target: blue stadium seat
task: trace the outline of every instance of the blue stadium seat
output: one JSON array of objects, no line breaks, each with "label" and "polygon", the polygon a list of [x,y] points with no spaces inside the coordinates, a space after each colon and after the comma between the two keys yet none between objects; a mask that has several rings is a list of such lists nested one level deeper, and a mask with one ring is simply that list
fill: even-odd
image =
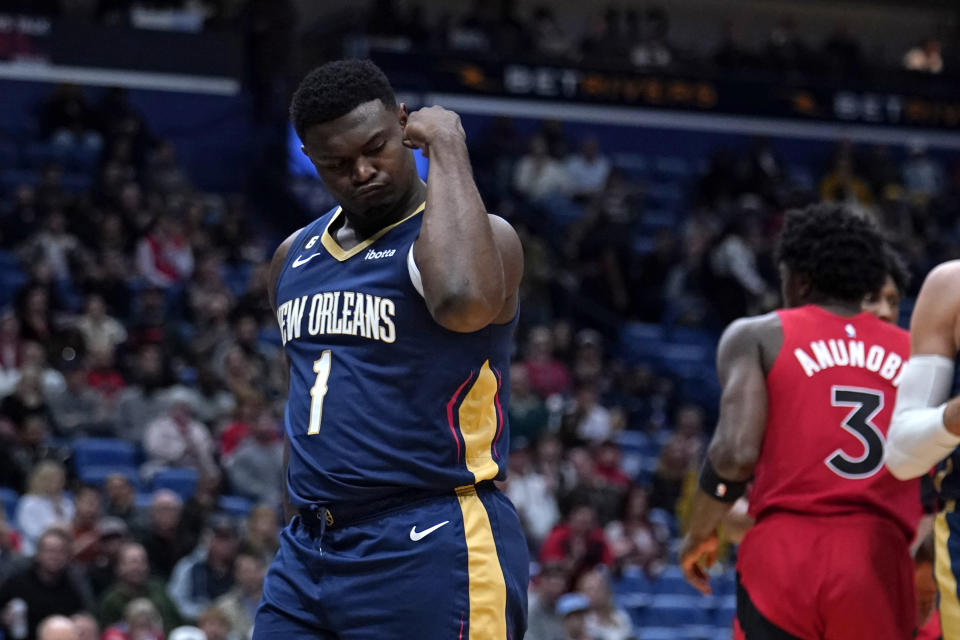
[{"label": "blue stadium seat", "polygon": [[218,505],[220,509],[228,513],[235,518],[245,518],[253,506],[253,502],[247,498],[241,496],[231,495],[223,495],[219,500]]},{"label": "blue stadium seat", "polygon": [[180,495],[182,499],[187,500],[192,496],[195,490],[197,482],[197,472],[191,469],[171,468],[165,468],[156,472],[152,481],[152,487],[154,490],[164,488],[169,489]]},{"label": "blue stadium seat", "polygon": [[36,186],[39,181],[39,172],[33,170],[5,169],[0,172],[0,191],[8,191],[16,188],[22,184]]},{"label": "blue stadium seat", "polygon": [[151,505],[153,497],[153,493],[141,493],[136,493],[135,502],[135,508],[143,510],[144,509],[148,509]]},{"label": "blue stadium seat", "polygon": [[129,480],[135,489],[139,488],[140,482],[137,468],[133,466],[125,466],[113,464],[108,466],[96,465],[86,465],[77,469],[77,475],[82,483],[97,486],[102,486],[108,477],[115,474],[122,474]]},{"label": "blue stadium seat", "polygon": [[719,626],[714,628],[712,633],[710,637],[713,640],[732,640],[732,621],[731,623],[723,626]]},{"label": "blue stadium seat", "polygon": [[668,595],[674,595],[694,597],[698,597],[699,593],[685,580],[680,566],[672,565],[667,567],[659,577],[654,582],[654,588],[657,594]]},{"label": "blue stadium seat", "polygon": [[661,156],[655,158],[653,164],[655,173],[663,177],[680,178],[687,178],[691,173],[691,166],[686,159],[676,156]]},{"label": "blue stadium seat", "polygon": [[687,640],[686,636],[681,631],[674,627],[652,627],[648,626],[637,630],[636,640]]},{"label": "blue stadium seat", "polygon": [[17,503],[19,500],[19,495],[15,490],[4,487],[0,487],[0,501],[4,509],[7,521],[12,523],[14,516]]},{"label": "blue stadium seat", "polygon": [[[721,627],[729,627],[736,615],[736,596],[733,593],[717,597],[715,600],[716,607],[714,613],[714,624]],[[716,586],[717,582],[715,579],[714,583]]]},{"label": "blue stadium seat", "polygon": [[99,466],[136,467],[136,448],[131,444],[123,440],[107,438],[79,438],[73,443],[75,467],[79,473],[86,466]]},{"label": "blue stadium seat", "polygon": [[665,332],[661,325],[635,322],[626,324],[623,328],[620,335],[621,353],[624,359],[631,363],[646,362],[657,359],[665,337]]},{"label": "blue stadium seat", "polygon": [[6,141],[0,141],[0,169],[12,169],[17,167],[19,159],[19,154],[17,146],[14,142]]},{"label": "blue stadium seat", "polygon": [[710,600],[700,595],[693,596],[683,595],[659,595],[654,597],[650,605],[644,610],[643,621],[644,626],[665,627],[681,627],[690,625],[703,626],[712,624],[712,618],[708,609]]}]

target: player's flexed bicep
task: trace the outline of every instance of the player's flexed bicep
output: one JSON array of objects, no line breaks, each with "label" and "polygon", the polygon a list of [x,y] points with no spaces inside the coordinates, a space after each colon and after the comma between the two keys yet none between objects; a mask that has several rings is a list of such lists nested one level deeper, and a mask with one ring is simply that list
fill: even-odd
[{"label": "player's flexed bicep", "polygon": [[954,375],[954,362],[960,341],[958,334],[960,313],[960,260],[939,265],[927,277],[920,291],[911,320],[911,357],[903,372],[888,438],[886,465],[892,474],[901,479],[916,478],[926,473],[960,444],[960,398],[948,399]]},{"label": "player's flexed bicep", "polygon": [[507,222],[495,216],[488,215],[473,178],[463,130],[457,113],[438,107],[429,107],[410,114],[404,125],[404,144],[421,149],[430,159],[425,212],[419,237],[414,246],[414,258],[421,277],[424,298],[433,318],[445,328],[460,332],[474,332],[492,323],[509,322],[516,310],[516,296],[523,270],[522,250],[517,234]]}]

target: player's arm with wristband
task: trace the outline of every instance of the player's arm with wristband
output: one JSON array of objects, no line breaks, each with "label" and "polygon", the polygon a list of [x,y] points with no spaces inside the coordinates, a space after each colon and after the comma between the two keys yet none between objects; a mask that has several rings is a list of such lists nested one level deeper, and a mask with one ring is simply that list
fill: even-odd
[{"label": "player's arm with wristband", "polygon": [[691,510],[691,520],[680,550],[680,563],[686,578],[694,587],[704,593],[711,592],[706,571],[717,558],[717,527],[739,497],[744,494],[759,457],[766,426],[767,397],[763,354],[765,333],[777,332],[777,339],[783,341],[778,322],[774,323],[775,316],[768,316],[738,320],[726,329],[719,343],[717,358],[718,377],[722,387],[722,393],[718,425],[708,450]]},{"label": "player's arm with wristband", "polygon": [[421,150],[429,158],[426,203],[420,234],[414,245],[413,256],[420,274],[425,302],[435,320],[447,329],[460,332],[475,332],[493,322],[509,322],[516,310],[516,296],[523,270],[523,257],[519,238],[511,226],[500,217],[488,215],[473,178],[463,127],[457,113],[435,106],[410,113],[404,126],[404,145]]},{"label": "player's arm with wristband", "polygon": [[928,275],[920,291],[911,320],[911,356],[902,373],[894,412],[887,438],[885,463],[892,475],[903,480],[922,476],[960,445],[960,397],[949,399],[954,377],[954,359],[958,351],[957,326],[960,310],[960,260],[939,265]]}]

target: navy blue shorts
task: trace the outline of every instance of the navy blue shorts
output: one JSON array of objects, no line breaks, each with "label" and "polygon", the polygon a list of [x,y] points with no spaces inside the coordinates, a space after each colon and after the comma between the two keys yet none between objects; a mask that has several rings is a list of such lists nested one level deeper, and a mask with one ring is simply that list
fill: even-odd
[{"label": "navy blue shorts", "polygon": [[521,640],[526,628],[529,561],[527,547],[516,511],[506,496],[492,486],[470,486],[446,496],[434,496],[341,528],[331,527],[322,532],[306,525],[299,515],[282,532],[279,551],[266,576],[261,603],[256,615],[253,640],[312,638],[328,640],[385,640],[415,638],[426,640]]}]

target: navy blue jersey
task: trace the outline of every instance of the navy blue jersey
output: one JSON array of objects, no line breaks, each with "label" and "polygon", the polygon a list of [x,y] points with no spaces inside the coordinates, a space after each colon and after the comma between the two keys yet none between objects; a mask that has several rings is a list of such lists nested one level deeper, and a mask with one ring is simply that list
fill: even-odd
[{"label": "navy blue jersey", "polygon": [[506,409],[509,402],[508,370],[512,336],[516,321],[467,334],[447,330],[435,322],[411,278],[407,259],[421,227],[423,204],[416,212],[351,249],[344,251],[326,230],[342,211],[337,207],[304,228],[292,245],[276,286],[277,316],[286,353],[290,360],[290,383],[284,423],[291,450],[286,480],[293,507],[315,503],[360,503],[409,489],[446,491],[505,476],[509,440]]}]

